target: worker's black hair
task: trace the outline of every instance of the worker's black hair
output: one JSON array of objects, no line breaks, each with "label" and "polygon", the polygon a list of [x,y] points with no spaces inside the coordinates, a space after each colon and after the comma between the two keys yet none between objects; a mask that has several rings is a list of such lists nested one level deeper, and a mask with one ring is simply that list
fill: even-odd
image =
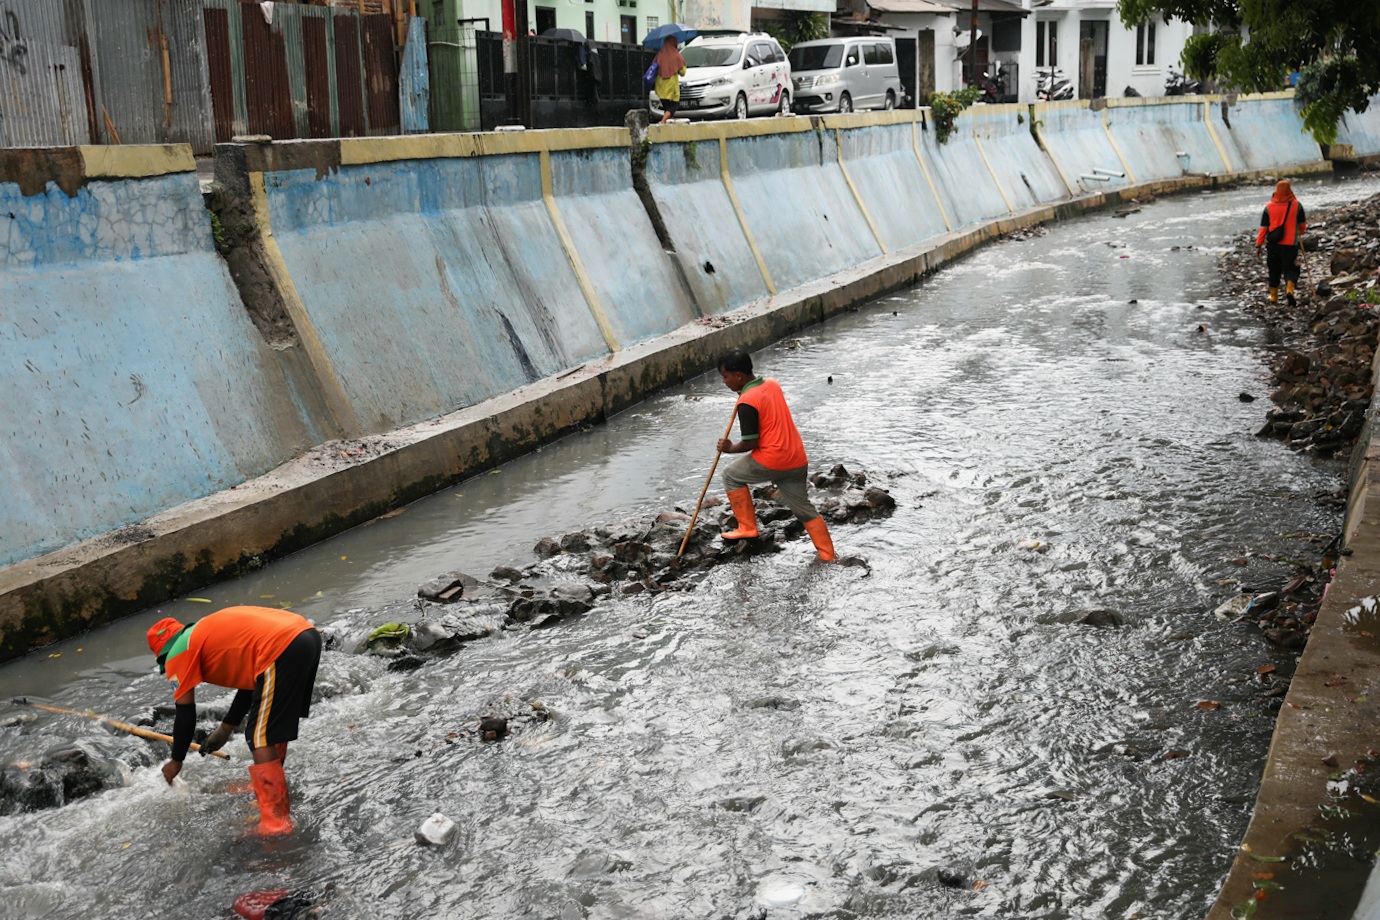
[{"label": "worker's black hair", "polygon": [[735,350],[727,353],[720,359],[717,366],[720,371],[739,372],[752,375],[753,371],[752,359],[745,351]]}]

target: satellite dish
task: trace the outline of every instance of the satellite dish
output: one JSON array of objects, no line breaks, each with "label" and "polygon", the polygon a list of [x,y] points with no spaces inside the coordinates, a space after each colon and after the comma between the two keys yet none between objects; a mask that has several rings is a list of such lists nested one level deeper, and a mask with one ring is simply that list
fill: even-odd
[{"label": "satellite dish", "polygon": [[[956,31],[954,37],[954,45],[956,50],[961,51],[965,51],[969,48],[970,39],[974,37],[968,30]],[[976,31],[976,38],[980,40],[983,34],[980,29]]]}]

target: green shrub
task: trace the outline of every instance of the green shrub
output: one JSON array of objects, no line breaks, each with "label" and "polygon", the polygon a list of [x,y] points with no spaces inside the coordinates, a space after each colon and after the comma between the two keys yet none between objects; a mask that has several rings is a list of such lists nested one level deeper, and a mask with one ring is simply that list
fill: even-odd
[{"label": "green shrub", "polygon": [[965,108],[973,104],[980,97],[980,89],[971,86],[957,90],[952,93],[936,92],[931,93],[930,100],[931,115],[935,124],[936,138],[939,143],[945,144],[954,131],[957,115]]}]

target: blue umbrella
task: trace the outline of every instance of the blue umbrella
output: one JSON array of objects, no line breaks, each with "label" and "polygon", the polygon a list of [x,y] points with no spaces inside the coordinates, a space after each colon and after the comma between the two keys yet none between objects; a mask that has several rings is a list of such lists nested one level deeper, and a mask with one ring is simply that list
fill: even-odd
[{"label": "blue umbrella", "polygon": [[667,36],[675,36],[680,44],[683,45],[698,35],[698,30],[681,23],[666,23],[650,31],[642,41],[643,47],[650,50],[660,50]]}]

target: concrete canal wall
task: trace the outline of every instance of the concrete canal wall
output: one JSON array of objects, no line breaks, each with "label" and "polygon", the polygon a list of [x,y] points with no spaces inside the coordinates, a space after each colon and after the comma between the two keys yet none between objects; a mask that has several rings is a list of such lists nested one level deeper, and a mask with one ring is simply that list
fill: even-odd
[{"label": "concrete canal wall", "polygon": [[[208,212],[185,147],[8,151],[0,157],[0,217],[11,220],[0,254],[0,371],[12,396],[0,406],[6,438],[0,478],[0,658],[9,657],[298,548],[528,450],[703,370],[727,347],[757,348],[867,298],[904,285],[999,233],[1152,192],[1205,186],[1253,172],[1328,169],[1284,96],[1230,100],[1213,97],[982,107],[962,114],[948,143],[938,144],[928,110],[619,129],[308,141],[220,146]],[[736,310],[731,326],[713,319]]]}]

